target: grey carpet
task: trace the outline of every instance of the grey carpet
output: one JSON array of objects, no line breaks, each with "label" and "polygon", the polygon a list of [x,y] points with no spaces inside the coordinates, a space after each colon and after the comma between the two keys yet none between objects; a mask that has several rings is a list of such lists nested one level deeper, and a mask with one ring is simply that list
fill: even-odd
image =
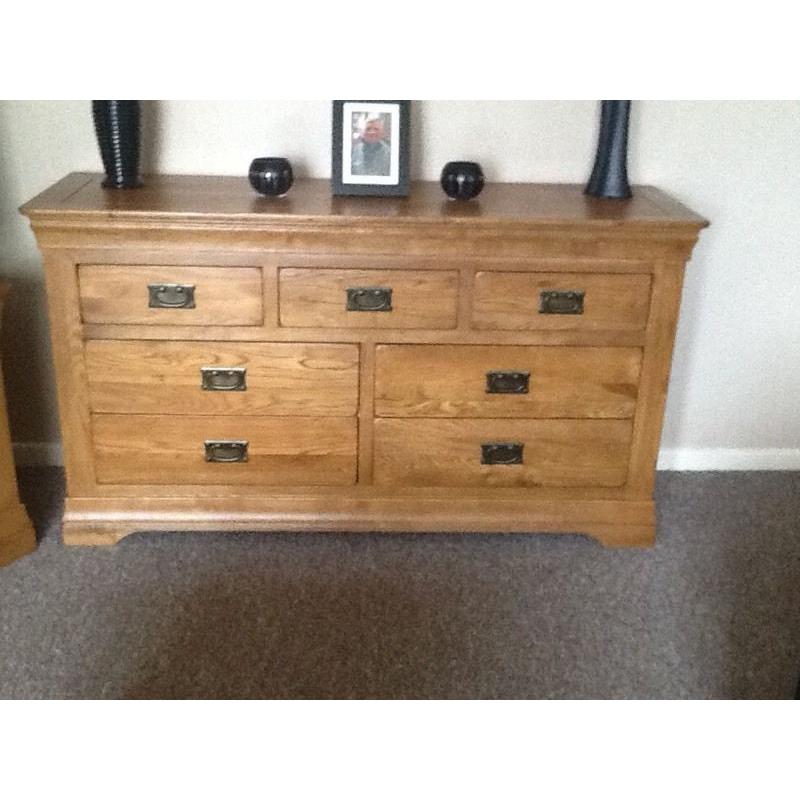
[{"label": "grey carpet", "polygon": [[64,481],[59,469],[23,470],[20,487],[42,538],[38,552],[0,571],[0,698],[14,698],[791,698],[800,667],[800,473],[660,473],[657,494],[661,529],[655,549],[642,551],[610,551],[581,536],[197,534],[134,535],[111,549],[63,548],[57,527]]}]

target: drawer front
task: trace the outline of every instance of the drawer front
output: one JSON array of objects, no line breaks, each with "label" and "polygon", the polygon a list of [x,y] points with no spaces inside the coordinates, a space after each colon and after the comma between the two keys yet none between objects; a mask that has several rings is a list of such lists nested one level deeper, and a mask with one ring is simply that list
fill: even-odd
[{"label": "drawer front", "polygon": [[187,326],[206,325],[237,326],[263,325],[263,299],[262,270],[256,267],[194,267],[81,265],[78,270],[81,313],[84,323]]},{"label": "drawer front", "polygon": [[456,272],[431,271],[284,268],[280,270],[279,286],[280,325],[291,327],[444,329],[456,327],[458,276]]},{"label": "drawer front", "polygon": [[99,484],[210,484],[227,485],[248,484],[271,485],[337,485],[354,484],[356,476],[356,422],[355,418],[283,417],[252,418],[146,415],[93,415],[92,422],[96,475]]},{"label": "drawer front", "polygon": [[86,343],[86,361],[91,409],[95,412],[125,414],[331,416],[354,416],[357,410],[359,353],[356,345],[205,342],[92,340]]},{"label": "drawer front", "polygon": [[381,345],[376,348],[376,379],[375,412],[378,417],[553,417],[626,418],[634,415],[642,357],[640,348],[600,348],[578,347],[399,345]]},{"label": "drawer front", "polygon": [[640,330],[646,326],[650,300],[650,275],[559,273],[478,272],[475,277],[473,315],[473,326],[479,329],[518,330]]},{"label": "drawer front", "polygon": [[445,420],[376,419],[375,424],[375,450],[374,473],[376,483],[382,485],[425,486],[487,486],[510,487],[555,486],[570,487],[613,487],[623,485],[627,478],[632,422],[628,420]]}]

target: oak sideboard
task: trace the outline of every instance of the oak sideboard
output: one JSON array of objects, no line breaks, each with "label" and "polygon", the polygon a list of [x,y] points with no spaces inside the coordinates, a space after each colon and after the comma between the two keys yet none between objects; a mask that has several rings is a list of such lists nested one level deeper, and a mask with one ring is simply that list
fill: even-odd
[{"label": "oak sideboard", "polygon": [[494,184],[471,202],[449,202],[436,183],[415,183],[407,199],[332,197],[328,180],[300,180],[283,199],[254,195],[245,177],[149,176],[138,190],[102,189],[100,174],[71,174],[22,208],[33,226],[44,261],[67,481],[63,539],[71,544],[105,544],[134,532],[179,530],[585,533],[610,546],[646,546],[655,540],[654,478],[684,267],[705,220],[653,187],[635,187],[633,200],[597,200],[572,185]]}]

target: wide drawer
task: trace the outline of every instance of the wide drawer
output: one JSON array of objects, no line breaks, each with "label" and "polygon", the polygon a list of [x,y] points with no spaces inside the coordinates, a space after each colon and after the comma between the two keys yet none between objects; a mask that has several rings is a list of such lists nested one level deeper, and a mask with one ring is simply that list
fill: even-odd
[{"label": "wide drawer", "polygon": [[641,274],[530,273],[483,271],[475,275],[473,306],[473,326],[480,329],[517,330],[640,330],[646,326],[650,300],[650,276]]},{"label": "wide drawer", "polygon": [[510,487],[556,486],[571,487],[611,487],[624,485],[627,476],[633,422],[627,420],[512,420],[498,419],[426,420],[376,419],[375,424],[374,476],[376,484],[412,486],[487,486]]},{"label": "wide drawer", "polygon": [[640,348],[549,347],[513,346],[380,345],[376,349],[375,413],[379,417],[541,417],[625,418],[634,415],[642,357]]},{"label": "wide drawer", "polygon": [[86,343],[86,362],[91,410],[104,413],[312,416],[353,416],[357,411],[359,353],[356,345],[317,344],[91,340]]},{"label": "wide drawer", "polygon": [[208,325],[231,326],[237,325],[250,326],[263,325],[263,301],[262,270],[257,267],[199,267],[79,265],[78,272],[81,313],[84,323],[186,326]]},{"label": "wide drawer", "polygon": [[355,418],[283,417],[254,418],[146,415],[102,415],[91,417],[97,482],[103,484],[206,484],[325,485],[354,484],[356,476],[356,455],[357,439]]},{"label": "wide drawer", "polygon": [[450,271],[375,270],[284,268],[280,270],[279,287],[280,325],[290,327],[445,329],[455,327],[457,318],[458,274]]}]

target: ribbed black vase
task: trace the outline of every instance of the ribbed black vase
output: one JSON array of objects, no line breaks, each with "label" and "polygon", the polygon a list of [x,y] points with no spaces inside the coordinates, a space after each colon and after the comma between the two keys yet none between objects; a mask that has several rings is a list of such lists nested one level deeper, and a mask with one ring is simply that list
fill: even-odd
[{"label": "ribbed black vase", "polygon": [[138,100],[93,100],[92,106],[95,129],[106,174],[106,178],[102,185],[106,188],[133,188],[141,185],[139,174],[140,130],[140,105]]},{"label": "ribbed black vase", "polygon": [[584,193],[595,197],[623,199],[632,197],[627,175],[627,137],[631,100],[603,100],[601,107],[601,118],[597,152],[593,169]]}]

